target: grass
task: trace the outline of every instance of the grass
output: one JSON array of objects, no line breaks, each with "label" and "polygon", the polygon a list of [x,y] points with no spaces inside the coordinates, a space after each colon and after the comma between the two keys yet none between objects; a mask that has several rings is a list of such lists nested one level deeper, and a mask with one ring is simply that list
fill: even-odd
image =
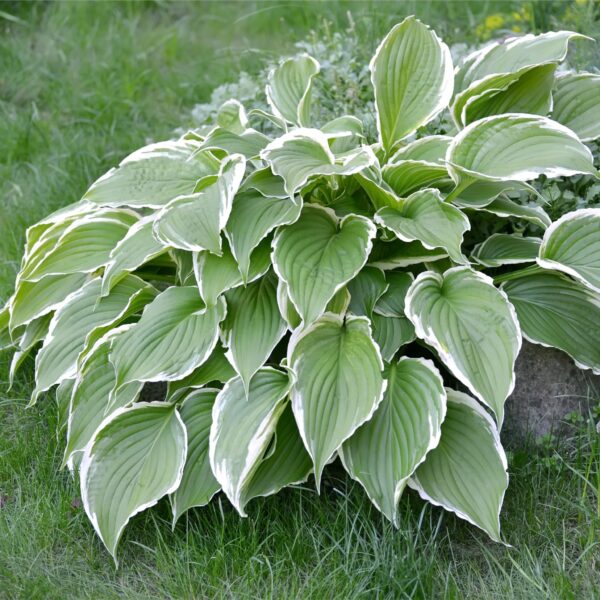
[{"label": "grass", "polygon": [[[512,549],[490,543],[473,527],[420,501],[410,492],[402,501],[402,525],[397,532],[376,513],[359,487],[334,466],[329,472],[320,498],[309,486],[251,503],[249,519],[240,519],[222,498],[204,509],[193,511],[171,532],[167,504],[134,518],[120,546],[121,567],[117,571],[84,515],[76,483],[59,468],[63,441],[56,434],[57,413],[52,398],[44,398],[34,409],[24,409],[32,386],[32,363],[27,363],[11,392],[7,390],[8,356],[0,354],[0,598],[200,598],[204,597],[401,598],[600,598],[600,500],[600,441],[591,421],[578,426],[561,446],[532,444],[510,456],[511,481],[503,515],[503,529]],[[188,118],[194,103],[207,101],[214,86],[236,79],[238,71],[257,72],[265,61],[283,54],[315,28],[321,36],[323,18],[329,21],[328,31],[345,28],[350,10],[367,56],[390,26],[405,14],[416,13],[447,39],[473,41],[473,30],[490,14],[521,9],[519,2],[475,2],[201,3],[3,3],[0,9],[0,258],[0,299],[9,296],[21,254],[25,228],[52,210],[78,199],[91,181],[145,141],[167,138]],[[530,28],[556,28],[556,19],[582,18],[569,27],[595,27],[580,4],[555,2],[533,5]]]}]

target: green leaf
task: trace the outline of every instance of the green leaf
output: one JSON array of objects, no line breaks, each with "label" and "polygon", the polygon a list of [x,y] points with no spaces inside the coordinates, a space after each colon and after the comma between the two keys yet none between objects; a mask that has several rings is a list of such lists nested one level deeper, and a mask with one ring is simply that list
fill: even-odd
[{"label": "green leaf", "polygon": [[500,424],[503,419],[505,400],[514,388],[514,363],[521,346],[521,333],[514,309],[504,294],[495,288],[490,278],[467,267],[454,267],[442,275],[432,272],[421,273],[412,285],[406,297],[406,315],[414,324],[417,336],[435,349],[441,360],[455,377],[470,389],[474,395],[493,410]]},{"label": "green leaf", "polygon": [[181,418],[187,432],[187,455],[180,484],[171,497],[171,502],[174,526],[181,515],[191,508],[206,505],[219,490],[220,486],[212,472],[209,457],[209,437],[212,420],[212,412],[216,397],[219,390],[213,389],[200,389],[192,392],[185,398],[179,410]]},{"label": "green leaf", "polygon": [[195,284],[194,264],[194,253],[178,249],[171,249],[169,254],[176,267],[176,277],[175,281],[176,285],[187,286]]},{"label": "green leaf", "polygon": [[175,491],[181,481],[187,450],[186,430],[174,406],[166,403],[138,403],[131,407],[119,409],[104,422],[85,452],[80,471],[82,501],[88,517],[116,563],[116,549],[123,530],[132,516],[156,504],[160,498]]},{"label": "green leaf", "polygon": [[476,262],[487,267],[498,267],[504,265],[508,265],[532,262],[535,262],[538,252],[540,248],[541,240],[535,237],[524,237],[518,234],[512,234],[496,233],[487,238],[484,242],[476,245],[472,253],[471,258]]},{"label": "green leaf", "polygon": [[38,244],[43,237],[47,235],[49,231],[58,226],[63,230],[76,219],[88,215],[97,211],[103,211],[99,206],[85,200],[81,200],[61,208],[26,229],[26,234],[25,255],[30,254],[34,246]]},{"label": "green leaf", "polygon": [[371,317],[376,304],[381,297],[386,291],[388,287],[383,271],[375,267],[370,266],[366,266],[348,283],[347,288],[351,296],[349,307],[349,311],[358,316],[364,316]]},{"label": "green leaf", "polygon": [[119,335],[119,328],[110,332],[99,342],[88,356],[78,372],[70,399],[67,429],[67,440],[63,460],[63,466],[67,464],[72,468],[74,455],[83,451],[104,419],[117,409],[130,404],[136,400],[142,388],[142,384],[138,382],[133,382],[124,387],[111,398],[111,392],[114,387],[116,379],[115,370],[109,359],[110,346],[115,335]]},{"label": "green leaf", "polygon": [[[261,169],[257,169],[247,176],[240,188],[240,196],[242,192],[256,191],[261,195],[268,198],[278,198],[283,199],[288,198],[288,194],[285,189],[285,182],[280,176],[273,174],[269,166]],[[238,197],[234,198],[234,210]],[[256,197],[256,194],[250,194],[250,197]]]},{"label": "green leaf", "polygon": [[344,465],[349,474],[363,485],[371,501],[395,526],[399,527],[397,505],[410,477],[429,451],[436,447],[440,440],[441,428],[446,412],[446,394],[441,376],[431,361],[418,358],[404,358],[387,367],[385,373],[388,384],[382,401],[371,419],[357,430],[351,438],[344,443],[340,454]]},{"label": "green leaf", "polygon": [[200,146],[204,150],[221,150],[231,155],[238,154],[242,155],[249,160],[258,157],[261,151],[266,147],[270,140],[267,136],[253,129],[248,129],[239,134],[221,127],[215,127],[207,136]]},{"label": "green leaf", "polygon": [[344,441],[350,437],[359,426],[370,419],[381,400],[385,386],[382,375],[383,365],[379,351],[371,337],[369,322],[365,317],[343,317],[326,313],[310,326],[293,337],[288,349],[288,363],[297,378],[291,393],[293,411],[304,443],[313,461],[317,489],[319,489],[323,468],[334,455]]},{"label": "green leaf", "polygon": [[301,201],[289,197],[281,198],[264,196],[260,191],[253,190],[237,195],[234,200],[232,210],[225,230],[225,234],[230,244],[232,252],[239,266],[239,271],[247,282],[253,252],[263,239],[276,227],[293,223],[299,218],[302,205]]},{"label": "green leaf", "polygon": [[358,273],[365,263],[370,252],[377,228],[366,217],[351,215],[339,221],[332,210],[316,206],[305,206],[299,219],[293,224],[278,231],[273,242],[273,263],[276,273],[287,284],[289,297],[305,323],[313,322],[324,310],[327,304],[337,291]]},{"label": "green leaf", "polygon": [[237,374],[225,356],[225,351],[221,345],[217,345],[208,359],[199,367],[182,379],[168,382],[167,389],[167,400],[173,399],[178,391],[188,389],[192,389],[201,388],[212,382],[216,382],[225,383]]},{"label": "green leaf", "polygon": [[571,280],[561,274],[549,271],[538,274],[524,276],[504,283],[502,288],[515,308],[522,328],[524,337],[530,341],[545,346],[556,347],[570,355],[579,368],[592,369],[596,373],[600,374],[600,301],[599,295],[581,284]]},{"label": "green leaf", "polygon": [[390,159],[390,163],[406,160],[419,161],[430,163],[444,164],[447,150],[449,145],[453,138],[445,135],[431,135],[419,139],[399,148]]},{"label": "green leaf", "polygon": [[80,289],[89,278],[90,275],[79,273],[65,275],[47,276],[38,281],[33,282],[17,279],[15,292],[10,301],[10,329],[13,330],[18,327],[29,323],[33,320],[42,316],[54,310],[71,294]]},{"label": "green leaf", "polygon": [[57,407],[57,413],[58,421],[56,429],[56,438],[58,439],[67,425],[70,401],[75,381],[74,379],[65,379],[57,386],[55,394],[55,399]]},{"label": "green leaf", "polygon": [[38,281],[47,275],[63,275],[75,273],[91,273],[108,262],[111,252],[127,233],[128,229],[127,225],[115,219],[108,219],[94,218],[89,220],[82,219],[75,222],[66,229],[53,248],[38,262],[30,268],[27,264],[20,274],[21,279],[32,281]]},{"label": "green leaf", "polygon": [[218,394],[213,410],[209,450],[210,462],[214,474],[230,501],[242,516],[247,516],[244,510],[247,489],[273,436],[279,418],[285,406],[292,381],[287,373],[267,367],[259,370],[252,380],[247,395],[240,377],[232,378]]},{"label": "green leaf", "polygon": [[11,362],[9,372],[9,390],[13,385],[15,376],[18,370],[30,353],[38,343],[44,340],[48,333],[52,315],[46,314],[29,322],[24,328],[23,333],[17,343],[17,348],[14,353]]},{"label": "green leaf", "polygon": [[451,182],[445,165],[423,161],[407,160],[401,160],[396,162],[391,162],[384,166],[382,170],[382,175],[383,179],[399,198],[405,197],[418,190],[435,185],[446,185]]},{"label": "green leaf", "polygon": [[[244,283],[244,279],[237,262],[232,254],[228,244],[225,244],[220,257],[208,251],[194,253],[193,262],[195,276],[201,297],[208,306],[214,306],[223,293]],[[271,264],[270,259],[271,245],[267,239],[252,252],[246,275],[246,283],[261,277],[269,268]]]},{"label": "green leaf", "polygon": [[432,30],[413,17],[408,17],[390,31],[380,44],[370,64],[371,78],[375,93],[379,139],[388,153],[401,140],[432,119],[448,105],[453,92],[453,66],[449,49]]},{"label": "green leaf", "polygon": [[261,124],[264,124],[265,120],[267,122],[267,126],[274,126],[279,129],[286,131],[287,127],[285,120],[267,111],[255,108],[250,110],[248,114],[249,117],[258,119]]},{"label": "green leaf", "polygon": [[263,458],[250,481],[245,494],[246,501],[258,497],[268,496],[276,493],[284,487],[305,482],[308,478],[313,468],[312,461],[303,444],[290,404],[288,403],[278,421],[273,442],[275,446],[273,450],[267,457]]},{"label": "green leaf", "polygon": [[494,540],[500,542],[500,527],[499,516],[505,492],[508,486],[507,462],[496,425],[482,407],[467,394],[447,389],[447,415],[441,427],[440,443],[427,456],[424,463],[418,468],[409,485],[418,491],[422,498],[455,514],[482,529]]},{"label": "green leaf", "polygon": [[539,252],[538,264],[544,268],[558,270],[570,275],[594,291],[600,293],[600,208],[588,208],[570,212],[564,215],[546,230]]},{"label": "green leaf", "polygon": [[374,208],[377,209],[388,206],[395,207],[399,201],[398,196],[384,180],[380,168],[375,164],[354,176],[366,193]]},{"label": "green leaf", "polygon": [[116,390],[132,381],[168,381],[181,379],[205,362],[210,356],[218,340],[219,324],[225,316],[226,312],[224,299],[214,307],[208,307],[203,304],[196,287],[170,287],[156,297],[154,301],[146,307],[140,320],[114,342],[110,358],[115,367],[117,378]]},{"label": "green leaf", "polygon": [[562,125],[544,117],[519,114],[510,114],[484,118],[469,125],[454,138],[448,150],[448,159],[449,171],[455,182],[464,184],[476,179],[496,181],[528,181],[543,175],[550,177],[570,176],[576,174],[596,174],[590,150],[582,144],[574,133]]},{"label": "green leaf", "polygon": [[541,207],[534,205],[526,205],[520,204],[505,197],[500,196],[485,206],[477,209],[486,212],[505,218],[515,218],[531,222],[543,229],[545,229],[551,225],[552,221],[545,211]]},{"label": "green leaf", "polygon": [[94,339],[101,337],[107,330],[138,310],[154,297],[154,289],[137,277],[130,275],[117,284],[108,296],[100,297],[101,283],[100,277],[87,282],[83,287],[66,298],[53,315],[48,335],[36,358],[36,387],[32,395],[32,403],[39,394],[64,379],[74,378],[77,372],[77,362],[82,352],[93,344]]},{"label": "green leaf", "polygon": [[152,231],[155,217],[151,216],[141,219],[131,227],[127,233],[110,252],[110,259],[105,268],[102,285],[102,295],[108,294],[114,285],[128,273],[133,271],[154,258],[166,251],[165,245],[154,238]]},{"label": "green leaf", "polygon": [[293,330],[300,326],[302,322],[302,320],[289,297],[288,288],[287,284],[283,280],[279,278],[277,288],[277,301],[280,313],[287,323],[289,330]]},{"label": "green leaf", "polygon": [[408,272],[389,271],[385,274],[385,278],[388,285],[386,291],[380,296],[375,305],[374,312],[380,315],[390,317],[400,317],[405,318],[405,297],[410,287],[414,280],[413,274]]},{"label": "green leaf", "polygon": [[578,33],[567,31],[545,33],[537,36],[530,34],[518,37],[513,37],[487,46],[469,55],[457,73],[455,84],[457,90],[464,90],[474,82],[492,74],[507,73],[513,73],[522,69],[549,62],[556,63],[562,62],[567,56],[568,45],[571,39],[591,39]]},{"label": "green leaf", "polygon": [[413,324],[405,317],[392,317],[384,316],[374,313],[371,318],[372,334],[375,343],[379,346],[382,358],[385,362],[390,362],[401,347],[415,340],[415,330]]},{"label": "green leaf", "polygon": [[94,183],[84,195],[83,199],[100,205],[160,208],[177,196],[193,193],[197,181],[208,175],[215,175],[219,169],[219,162],[209,151],[200,151],[200,144],[194,140],[181,140],[156,143],[137,150],[122,161],[118,168],[113,168]]},{"label": "green leaf", "polygon": [[389,242],[383,242],[375,240],[373,250],[369,257],[369,264],[378,267],[385,271],[395,269],[399,267],[405,267],[422,263],[428,263],[437,261],[446,257],[447,253],[443,250],[439,248],[433,249],[426,249],[421,242],[405,242],[398,240],[393,240]]},{"label": "green leaf", "polygon": [[310,113],[311,90],[312,80],[315,75],[319,73],[320,69],[319,63],[307,54],[285,60],[277,67],[270,71],[266,88],[267,101],[276,115],[295,125],[302,126],[308,125]]},{"label": "green leaf", "polygon": [[489,116],[507,113],[521,113],[547,115],[552,106],[552,90],[557,63],[546,63],[541,65],[528,66],[515,72],[492,74],[475,82],[462,92],[456,96],[452,109],[454,121],[461,128],[476,120]]},{"label": "green leaf", "polygon": [[248,119],[243,105],[237,100],[233,99],[229,99],[219,107],[216,117],[216,124],[221,127],[234,133],[241,134],[248,128]]},{"label": "green leaf", "polygon": [[239,187],[243,178],[246,163],[243,155],[235,154],[226,158],[223,162],[217,178],[211,184],[199,191],[188,196],[180,196],[165,206],[156,217],[153,228],[154,235],[163,243],[183,250],[194,251],[208,250],[217,255],[221,255],[221,240],[220,233],[225,226],[231,211],[233,198]]},{"label": "green leaf", "polygon": [[[288,330],[295,330],[303,321],[289,298],[287,284],[279,278],[277,288],[277,300],[279,309],[281,314],[288,324]],[[335,314],[344,315],[348,309],[351,299],[350,294],[346,287],[341,287],[334,295],[325,308],[325,312],[330,312]]]},{"label": "green leaf", "polygon": [[[452,203],[462,208],[480,209],[492,204],[497,198],[505,198],[507,194],[524,192],[533,192],[534,188],[528,184],[523,182],[507,181],[497,181],[479,180],[472,183],[465,189],[459,191],[458,195],[451,198]],[[533,193],[537,194],[537,191]]]},{"label": "green leaf", "polygon": [[330,141],[330,148],[335,154],[354,151],[360,145],[364,139],[363,123],[358,118],[348,115],[344,115],[328,122],[321,127],[321,131],[326,134]]},{"label": "green leaf", "polygon": [[566,73],[559,76],[556,80],[556,85],[553,96],[552,118],[575,132],[582,141],[590,141],[600,137],[600,120],[597,116],[600,112],[600,75],[588,73]]},{"label": "green leaf", "polygon": [[426,249],[443,248],[453,261],[460,263],[466,262],[461,250],[461,246],[464,233],[470,229],[470,223],[466,216],[457,208],[448,203],[444,202],[439,191],[431,189],[424,189],[399,202],[396,208],[388,207],[381,208],[375,215],[375,222],[392,231],[403,242],[420,241]]},{"label": "green leaf", "polygon": [[227,357],[241,378],[245,389],[248,390],[252,377],[265,363],[287,330],[287,325],[280,313],[277,302],[277,278],[270,272],[265,276],[244,288],[238,288],[227,293],[227,317],[221,326],[224,346],[228,347]]},{"label": "green leaf", "polygon": [[371,149],[365,145],[354,152],[345,154],[337,158],[330,150],[327,135],[317,129],[300,128],[292,131],[271,142],[261,153],[260,157],[271,166],[273,173],[284,178],[286,190],[291,197],[306,184],[310,177],[317,175],[351,175],[359,172],[375,163],[375,157]]}]

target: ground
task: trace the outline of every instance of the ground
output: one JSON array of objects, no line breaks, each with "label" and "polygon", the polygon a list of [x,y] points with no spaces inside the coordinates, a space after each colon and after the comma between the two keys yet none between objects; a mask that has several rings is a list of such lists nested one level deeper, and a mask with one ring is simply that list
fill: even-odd
[{"label": "ground", "polygon": [[[401,525],[396,531],[373,509],[358,485],[349,481],[335,465],[328,472],[320,497],[310,485],[250,504],[248,519],[241,519],[222,497],[182,519],[172,533],[167,503],[134,519],[121,542],[118,571],[96,536],[81,507],[77,483],[60,468],[62,440],[57,434],[57,412],[52,397],[43,398],[33,409],[25,409],[32,386],[32,363],[27,364],[10,392],[7,388],[9,356],[0,354],[0,598],[190,598],[213,597],[256,598],[587,598],[600,597],[600,440],[591,417],[574,424],[568,440],[545,439],[509,453],[510,483],[501,522],[508,546],[494,544],[472,526],[443,511],[424,505],[412,492],[403,497]],[[236,79],[240,69],[255,74],[265,62],[286,53],[314,28],[317,37],[347,28],[350,13],[368,55],[391,25],[414,11],[449,41],[481,42],[503,28],[545,30],[565,26],[586,31],[592,26],[593,4],[583,2],[528,4],[513,2],[323,2],[278,4],[262,2],[190,4],[158,2],[53,4],[4,2],[0,8],[0,258],[0,301],[8,298],[22,251],[25,227],[56,208],[77,200],[93,180],[134,149],[151,140],[170,138],[177,127],[187,124],[194,104],[207,101],[214,86]]]}]

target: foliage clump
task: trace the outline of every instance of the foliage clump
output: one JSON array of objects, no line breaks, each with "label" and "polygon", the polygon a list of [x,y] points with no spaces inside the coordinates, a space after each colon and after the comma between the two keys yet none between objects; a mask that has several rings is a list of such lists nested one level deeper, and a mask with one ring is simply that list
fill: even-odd
[{"label": "foliage clump", "polygon": [[[35,400],[53,387],[66,417],[65,466],[79,471],[83,502],[90,520],[112,555],[131,516],[169,495],[175,523],[189,508],[205,505],[221,490],[243,517],[249,501],[313,477],[318,488],[326,465],[337,457],[385,517],[398,524],[398,502],[406,487],[485,530],[493,540],[500,540],[499,514],[508,482],[506,458],[500,440],[505,401],[514,388],[514,366],[523,338],[564,350],[581,367],[600,372],[600,209],[574,210],[554,221],[532,198],[540,194],[531,182],[539,178],[598,177],[587,143],[600,137],[598,118],[599,76],[556,72],[571,43],[583,37],[567,31],[510,39],[470,54],[456,71],[448,48],[431,29],[409,17],[387,34],[369,65],[377,141],[368,140],[362,119],[344,114],[315,127],[311,110],[312,89],[320,74],[320,63],[307,54],[283,61],[268,74],[265,107],[248,110],[235,98],[222,103],[212,127],[139,149],[91,185],[82,200],[30,227],[14,294],[0,314],[3,334],[15,349],[11,379],[27,354],[37,349]],[[166,382],[166,395],[161,401],[144,401],[145,384]],[[427,126],[437,119],[452,120],[454,130],[427,136]]]}]

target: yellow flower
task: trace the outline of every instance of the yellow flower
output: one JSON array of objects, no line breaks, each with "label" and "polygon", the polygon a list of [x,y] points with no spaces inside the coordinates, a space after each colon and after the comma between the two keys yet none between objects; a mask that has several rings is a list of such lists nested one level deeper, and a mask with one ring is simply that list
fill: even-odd
[{"label": "yellow flower", "polygon": [[485,18],[484,24],[486,29],[490,30],[494,30],[500,28],[504,24],[505,20],[502,14],[489,15],[489,16]]},{"label": "yellow flower", "polygon": [[518,25],[513,25],[512,30],[513,32],[517,32],[517,33],[522,31],[522,28]]}]

